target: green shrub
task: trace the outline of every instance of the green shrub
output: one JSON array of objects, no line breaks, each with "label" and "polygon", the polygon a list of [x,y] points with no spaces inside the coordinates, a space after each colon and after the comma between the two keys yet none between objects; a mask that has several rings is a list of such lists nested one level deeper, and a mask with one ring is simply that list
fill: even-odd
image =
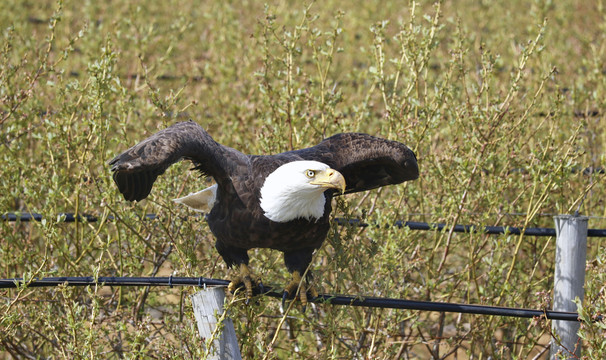
[{"label": "green shrub", "polygon": [[[246,153],[265,154],[310,146],[337,132],[360,131],[402,141],[416,151],[422,176],[417,181],[339,199],[335,214],[386,225],[400,219],[449,224],[443,232],[421,232],[384,226],[363,228],[333,226],[325,245],[314,255],[313,270],[323,292],[548,309],[553,279],[554,239],[510,235],[454,234],[452,224],[554,227],[551,215],[577,212],[591,216],[590,228],[605,227],[603,174],[580,170],[604,165],[606,13],[602,5],[541,2],[480,3],[471,1],[430,4],[364,1],[346,6],[335,1],[303,5],[293,2],[260,5],[253,2],[100,2],[70,3],[6,1],[1,12],[0,119],[0,213],[44,213],[44,222],[0,222],[0,277],[87,276],[199,276],[225,278],[229,273],[213,247],[214,240],[206,224],[170,200],[208,185],[184,163],[172,167],[157,182],[149,199],[136,204],[124,202],[113,184],[106,161],[138,141],[178,120],[192,119],[203,125],[217,141]],[[261,298],[246,307],[238,296],[230,307],[243,355],[247,358],[515,358],[528,358],[545,351],[549,341],[549,322],[497,317],[313,305],[305,314],[295,307],[285,314],[275,300]],[[0,291],[0,352],[14,357],[113,358],[129,357],[200,358],[206,349],[197,334],[188,298],[195,288],[62,288],[23,288]],[[604,310],[603,247],[600,239],[590,239],[587,293],[581,313],[586,320]],[[251,252],[253,270],[267,283],[282,286],[288,277],[278,253],[262,249]],[[590,357],[604,357],[604,324],[588,322],[580,331]],[[67,224],[57,213],[95,214],[99,222]],[[145,213],[158,213],[158,221],[140,221]]]}]

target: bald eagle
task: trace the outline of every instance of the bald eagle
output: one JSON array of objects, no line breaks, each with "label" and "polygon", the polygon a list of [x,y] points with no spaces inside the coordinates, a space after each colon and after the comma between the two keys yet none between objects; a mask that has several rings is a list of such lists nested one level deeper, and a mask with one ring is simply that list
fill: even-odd
[{"label": "bald eagle", "polygon": [[201,126],[190,120],[176,124],[153,135],[127,150],[109,162],[115,183],[127,201],[140,201],[148,196],[157,177],[165,172],[170,165],[183,159],[192,161],[196,170],[214,179],[215,184],[209,188],[175,200],[198,210],[209,209],[207,222],[216,239],[215,247],[228,266],[238,268],[228,288],[232,292],[243,283],[248,299],[252,296],[254,278],[248,267],[249,259],[247,251],[254,248],[270,248],[283,252],[284,262],[293,279],[284,289],[284,298],[291,296],[299,289],[299,297],[304,306],[307,301],[307,289],[314,297],[318,294],[301,279],[311,261],[313,252],[320,247],[328,233],[332,198],[336,195],[358,192],[416,179],[419,175],[415,153],[404,144],[359,133],[342,133],[328,138],[313,147],[271,155],[245,155],[234,149],[215,142]]}]

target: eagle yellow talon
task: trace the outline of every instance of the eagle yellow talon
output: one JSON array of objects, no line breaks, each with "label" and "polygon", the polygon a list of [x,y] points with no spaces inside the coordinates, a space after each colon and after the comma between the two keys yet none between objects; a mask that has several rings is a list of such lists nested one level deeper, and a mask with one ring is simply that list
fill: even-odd
[{"label": "eagle yellow talon", "polygon": [[261,282],[255,278],[252,274],[248,265],[244,264],[240,264],[239,268],[239,272],[231,281],[228,286],[228,291],[233,294],[238,288],[242,283],[244,286],[245,293],[247,300],[253,297],[253,281],[256,285]]},{"label": "eagle yellow talon", "polygon": [[295,295],[299,290],[298,297],[304,310],[308,303],[308,291],[312,299],[318,296],[317,290],[312,286],[306,283],[306,281],[301,281],[302,278],[300,273],[297,271],[292,272],[292,279],[287,285],[284,290],[283,299],[283,305],[286,299],[292,295]]}]

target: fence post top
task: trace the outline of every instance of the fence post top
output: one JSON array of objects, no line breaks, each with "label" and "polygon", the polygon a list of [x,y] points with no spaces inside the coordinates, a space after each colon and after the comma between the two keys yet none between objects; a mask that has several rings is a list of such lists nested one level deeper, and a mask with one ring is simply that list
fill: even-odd
[{"label": "fence post top", "polygon": [[588,221],[589,217],[587,216],[578,216],[567,214],[563,214],[561,215],[557,215],[553,216],[554,220],[560,220],[579,221]]}]

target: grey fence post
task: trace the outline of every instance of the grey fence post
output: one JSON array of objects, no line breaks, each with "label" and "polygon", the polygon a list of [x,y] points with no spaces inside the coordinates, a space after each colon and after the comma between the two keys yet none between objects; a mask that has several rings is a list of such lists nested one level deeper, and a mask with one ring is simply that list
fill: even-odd
[{"label": "grey fence post", "polygon": [[[577,297],[582,301],[584,294],[584,285],[586,261],[587,241],[588,218],[583,216],[560,215],[554,217],[556,233],[556,248],[554,290],[553,310],[560,311],[577,312],[576,304],[572,301]],[[580,326],[580,322],[555,320],[552,323],[552,330],[555,336],[560,339],[560,344],[553,338],[551,345],[551,359],[556,359],[559,352],[566,358],[580,357],[581,349],[579,338],[577,334]]]},{"label": "grey fence post", "polygon": [[225,287],[209,287],[198,292],[191,296],[192,304],[200,335],[204,342],[214,336],[212,347],[209,351],[207,359],[220,360],[241,360],[241,356],[237,339],[233,323],[231,319],[224,316],[221,322],[222,315],[224,311],[225,291]]}]

